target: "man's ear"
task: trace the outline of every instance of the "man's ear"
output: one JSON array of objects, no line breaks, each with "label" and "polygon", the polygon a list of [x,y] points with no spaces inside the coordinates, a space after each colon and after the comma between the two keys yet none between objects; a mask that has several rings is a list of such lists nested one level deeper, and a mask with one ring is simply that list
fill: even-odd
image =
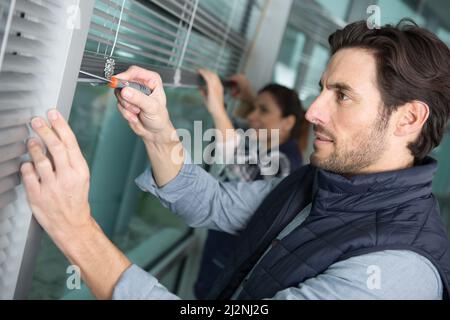
[{"label": "man's ear", "polygon": [[429,106],[425,103],[421,101],[413,101],[406,104],[398,109],[399,113],[397,122],[394,134],[398,136],[405,136],[417,133],[418,134],[420,133],[425,123],[429,117]]}]

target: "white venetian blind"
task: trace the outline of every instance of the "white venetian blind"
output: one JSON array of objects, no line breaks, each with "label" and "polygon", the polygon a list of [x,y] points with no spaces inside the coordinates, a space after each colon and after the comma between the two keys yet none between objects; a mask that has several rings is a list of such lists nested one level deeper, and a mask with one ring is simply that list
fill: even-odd
[{"label": "white venetian blind", "polygon": [[[82,66],[82,70],[99,75],[104,75],[105,62],[108,57],[113,57],[116,64],[116,73],[134,64],[158,71],[166,83],[178,82],[182,85],[196,85],[198,81],[196,74],[197,68],[209,68],[226,77],[238,71],[249,47],[255,31],[255,27],[261,13],[261,1],[251,0],[150,0],[143,1],[128,0],[96,0]],[[174,80],[177,74],[182,77]]]},{"label": "white venetian blind", "polygon": [[[31,133],[28,127],[28,123],[33,115],[44,115],[45,111],[56,106],[57,101],[64,96],[61,92],[63,75],[67,65],[76,61],[67,62],[68,56],[67,52],[75,29],[68,24],[69,19],[68,12],[79,9],[79,2],[75,0],[0,0],[0,299],[12,298],[16,288],[19,271],[24,253],[28,232],[31,225],[31,214],[20,179],[19,168],[26,152],[26,141]],[[70,87],[67,82],[65,88]],[[65,96],[69,96],[68,89]]]},{"label": "white venetian blind", "polygon": [[48,40],[48,31],[55,19],[51,6],[59,7],[57,1],[46,1],[36,2],[24,0],[9,1],[5,0],[0,0],[2,11],[2,20],[0,32],[0,39],[2,39],[2,56],[0,76],[0,210],[15,199],[14,189],[20,182],[18,174],[20,158],[26,151],[24,142],[28,136],[27,124],[35,107],[39,104],[38,85],[40,79],[45,70],[40,58],[46,54],[44,41]]}]

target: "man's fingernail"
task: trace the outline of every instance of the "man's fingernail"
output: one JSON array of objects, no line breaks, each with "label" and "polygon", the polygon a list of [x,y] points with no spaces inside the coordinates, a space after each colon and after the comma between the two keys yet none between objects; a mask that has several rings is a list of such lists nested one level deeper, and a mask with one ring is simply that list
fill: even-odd
[{"label": "man's fingernail", "polygon": [[37,141],[33,139],[29,139],[31,140],[28,140],[28,145],[29,147],[33,147],[33,146],[37,145]]},{"label": "man's fingernail", "polygon": [[122,88],[122,96],[126,99],[128,99],[132,97],[132,93],[128,88],[124,88],[123,90]]},{"label": "man's fingernail", "polygon": [[41,119],[39,118],[36,118],[32,119],[31,123],[33,128],[37,129],[42,127],[43,125],[43,123]]},{"label": "man's fingernail", "polygon": [[49,119],[53,121],[58,119],[58,111],[56,110],[50,110],[48,113],[48,115]]}]

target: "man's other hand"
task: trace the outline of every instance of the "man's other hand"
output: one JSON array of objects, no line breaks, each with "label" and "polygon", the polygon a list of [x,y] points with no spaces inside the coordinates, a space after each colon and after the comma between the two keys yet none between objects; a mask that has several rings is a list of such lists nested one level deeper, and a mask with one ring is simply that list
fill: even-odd
[{"label": "man's other hand", "polygon": [[23,181],[31,208],[37,220],[55,241],[64,241],[76,236],[79,231],[93,222],[91,216],[88,200],[89,184],[89,168],[81,152],[74,134],[65,120],[57,110],[53,109],[48,112],[49,126],[43,118],[35,117],[31,123],[32,127],[48,149],[48,154],[46,154],[42,145],[37,139],[33,138],[28,141],[28,150],[32,161],[22,164],[21,170]]},{"label": "man's other hand", "polygon": [[81,152],[74,134],[65,120],[56,109],[48,111],[49,126],[44,119],[38,117],[33,119],[31,123],[32,127],[48,149],[48,155],[38,140],[33,138],[28,141],[28,149],[32,161],[23,164],[21,168],[22,176],[28,199],[34,215],[39,223],[46,231],[55,243],[72,263],[80,267],[82,277],[95,296],[100,299],[109,299],[120,276],[132,263],[117,249],[105,235],[92,217],[88,201],[89,185],[89,168]]}]

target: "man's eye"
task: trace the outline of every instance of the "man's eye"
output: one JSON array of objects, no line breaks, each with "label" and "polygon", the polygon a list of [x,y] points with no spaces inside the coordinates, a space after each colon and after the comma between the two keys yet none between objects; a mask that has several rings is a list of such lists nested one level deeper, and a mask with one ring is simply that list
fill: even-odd
[{"label": "man's eye", "polygon": [[338,101],[343,102],[349,100],[349,97],[343,93],[341,92],[336,93],[338,94]]}]

